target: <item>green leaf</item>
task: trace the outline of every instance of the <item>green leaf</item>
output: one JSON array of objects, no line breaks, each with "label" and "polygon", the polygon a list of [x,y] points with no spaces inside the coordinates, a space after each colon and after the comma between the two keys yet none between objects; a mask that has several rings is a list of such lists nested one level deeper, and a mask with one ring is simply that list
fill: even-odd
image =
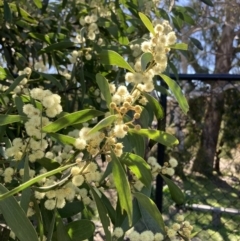
[{"label": "green leaf", "polygon": [[119,67],[124,68],[128,70],[133,73],[135,72],[133,68],[125,61],[123,57],[114,51],[110,50],[104,50],[99,54],[100,60],[100,61],[102,64],[111,65],[115,65]]},{"label": "green leaf", "polygon": [[72,167],[72,166],[77,165],[74,163],[72,164],[71,164],[61,167],[58,168],[43,174],[37,176],[22,184],[16,187],[5,193],[0,195],[0,201],[5,199],[17,193],[18,193],[23,190],[40,181],[44,178],[47,177],[60,173],[65,170]]},{"label": "green leaf", "polygon": [[191,41],[198,49],[203,50],[203,47],[200,41],[195,38],[191,37],[190,38]]},{"label": "green leaf", "polygon": [[129,224],[131,227],[133,209],[132,204],[132,198],[130,186],[128,181],[126,173],[123,167],[118,158],[113,151],[114,150],[111,150],[111,154],[113,166],[113,170],[112,170],[114,182],[117,190],[118,196],[120,203],[122,214],[124,211],[125,210],[128,216]]},{"label": "green leaf", "polygon": [[189,108],[189,106],[186,98],[183,94],[181,89],[177,83],[169,77],[163,74],[160,74],[160,76],[167,84],[169,88],[175,97],[179,104],[181,109],[182,109],[185,114],[188,112]]},{"label": "green leaf", "polygon": [[33,0],[35,5],[37,6],[37,8],[41,9],[42,8],[42,4],[41,0]]},{"label": "green leaf", "polygon": [[97,191],[94,190],[97,188],[92,187],[90,184],[88,185],[92,193],[94,200],[95,200],[99,215],[101,222],[102,223],[105,234],[106,241],[111,241],[112,239],[111,234],[109,230],[110,224],[109,215],[108,217],[107,213],[108,215],[107,210],[97,192]]},{"label": "green leaf", "polygon": [[164,116],[163,108],[162,107],[158,101],[151,95],[148,94],[144,92],[142,93],[144,96],[148,101],[155,115],[158,120],[162,119]]},{"label": "green leaf", "polygon": [[184,43],[177,43],[173,45],[168,46],[172,49],[187,50],[188,50],[188,45]]},{"label": "green leaf", "polygon": [[72,113],[71,114],[67,114],[53,122],[43,127],[41,131],[49,133],[53,132],[53,133],[58,131],[68,126],[72,125],[86,122],[94,118],[99,116],[104,115],[104,113],[97,110],[89,109],[85,109],[87,110],[83,110]]},{"label": "green leaf", "polygon": [[38,21],[37,21],[27,12],[25,10],[14,3],[9,3],[9,7],[11,8],[12,12],[17,12],[19,13],[19,17],[21,16],[24,20],[30,23],[34,24],[38,24]]},{"label": "green leaf", "polygon": [[88,135],[93,134],[102,129],[106,127],[109,127],[118,117],[115,115],[111,115],[103,119],[91,129],[88,133]]},{"label": "green leaf", "polygon": [[12,15],[8,2],[7,4],[7,0],[4,0],[4,17],[5,21],[11,23],[12,21]]},{"label": "green leaf", "polygon": [[67,231],[67,229],[65,225],[64,227],[63,221],[59,214],[58,213],[57,211],[56,214],[56,226],[57,240],[60,241],[72,241]]},{"label": "green leaf", "polygon": [[146,15],[140,12],[139,11],[139,16],[142,21],[146,27],[149,31],[151,33],[154,35],[155,35],[154,29],[152,23]]},{"label": "green leaf", "polygon": [[48,34],[42,34],[31,32],[30,31],[29,36],[30,36],[35,39],[45,42],[49,44],[51,44],[51,42],[50,38]]},{"label": "green leaf", "polygon": [[108,212],[108,214],[110,218],[113,225],[115,225],[116,219],[116,213],[111,203],[111,199],[110,199],[107,197],[105,195],[102,191],[101,194],[101,199]]},{"label": "green leaf", "polygon": [[130,133],[130,131],[127,136],[127,138],[132,146],[133,147],[133,151],[134,151],[136,155],[143,157],[144,157],[145,153],[145,138],[134,133]]},{"label": "green leaf", "polygon": [[180,205],[184,204],[185,200],[185,197],[180,188],[171,180],[165,176],[163,175],[161,175],[164,180],[166,183],[168,185],[171,196],[174,202]]},{"label": "green leaf", "polygon": [[6,79],[7,75],[7,73],[5,69],[4,68],[0,66],[0,80],[2,80]]},{"label": "green leaf", "polygon": [[214,5],[211,0],[199,0],[209,6],[213,7]]},{"label": "green leaf", "polygon": [[72,137],[66,135],[55,133],[51,133],[47,134],[54,138],[58,141],[62,143],[62,144],[73,145],[75,144],[76,139]]},{"label": "green leaf", "polygon": [[[20,204],[20,205],[25,213],[27,213],[29,205],[30,199],[32,193],[30,188],[26,188],[28,189],[23,190],[21,195]],[[29,180],[30,179],[29,172],[29,165],[28,156],[25,156],[24,161],[24,175],[22,181],[23,182],[25,182]]]},{"label": "green leaf", "polygon": [[144,159],[137,155],[132,153],[124,153],[120,158],[121,163],[124,163],[136,176],[146,187],[148,187],[150,186],[152,182],[152,178],[151,169],[150,167]]},{"label": "green leaf", "polygon": [[23,74],[25,75],[18,76],[6,91],[5,93],[7,94],[11,94],[9,93],[14,90],[20,83],[27,75]]},{"label": "green leaf", "polygon": [[167,146],[177,145],[179,143],[177,139],[177,138],[172,135],[162,131],[157,130],[143,129],[138,130],[132,129],[130,127],[129,131],[130,133],[134,133],[139,135],[144,136],[155,141],[164,145]]},{"label": "green leaf", "polygon": [[[34,227],[33,226],[23,210],[18,203],[14,197],[8,197],[7,199],[3,200],[0,201],[0,209],[3,216],[7,224],[10,228],[15,234],[20,241],[38,241],[38,237]],[[5,195],[10,192],[1,184],[0,185],[0,190],[1,196]]]},{"label": "green leaf", "polygon": [[71,202],[66,202],[65,206],[63,208],[59,209],[58,208],[59,215],[63,218],[68,218],[77,214],[81,212],[84,208],[84,206],[82,202],[80,201],[73,201]]},{"label": "green leaf", "polygon": [[70,237],[72,241],[78,241],[88,239],[92,237],[94,233],[95,229],[95,227],[94,223],[89,220],[85,220],[83,219],[81,220],[75,221],[70,223],[66,225],[66,227],[68,234]]},{"label": "green leaf", "polygon": [[15,115],[10,115],[0,114],[0,126],[2,126],[17,122],[26,121],[29,119],[25,116]]},{"label": "green leaf", "polygon": [[60,165],[57,161],[44,157],[40,159],[35,160],[37,161],[36,162],[40,163],[42,167],[43,167],[48,171],[54,170],[55,169],[59,167],[60,167]]},{"label": "green leaf", "polygon": [[143,53],[141,57],[141,65],[142,71],[145,71],[146,70],[148,65],[153,59],[153,57],[151,53]]},{"label": "green leaf", "polygon": [[58,87],[59,90],[64,90],[63,86],[61,85],[60,81],[57,80],[52,74],[40,73],[39,73],[42,77],[48,80],[54,85],[57,87]]},{"label": "green leaf", "polygon": [[141,193],[137,192],[133,194],[137,200],[140,205],[146,210],[157,223],[161,229],[164,234],[165,234],[165,225],[162,216],[155,203],[147,196]]},{"label": "green leaf", "polygon": [[[101,92],[107,104],[107,105],[109,109],[110,102],[111,104],[112,99],[110,91],[109,84],[106,78],[99,73],[97,74],[96,75],[96,81]],[[115,113],[114,112],[114,110],[110,109],[111,114]]]},{"label": "green leaf", "polygon": [[42,53],[49,53],[55,50],[63,50],[74,46],[75,45],[74,42],[68,41],[64,41],[56,43],[55,43],[49,46],[44,48],[39,51],[40,55]]}]

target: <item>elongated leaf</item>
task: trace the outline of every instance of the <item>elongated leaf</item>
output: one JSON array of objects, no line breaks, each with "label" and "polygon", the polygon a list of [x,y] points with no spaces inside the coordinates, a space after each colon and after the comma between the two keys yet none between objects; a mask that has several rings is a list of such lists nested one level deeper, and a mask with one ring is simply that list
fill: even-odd
[{"label": "elongated leaf", "polygon": [[61,166],[60,165],[60,164],[56,161],[45,157],[43,158],[35,160],[42,165],[41,166],[45,168],[48,171],[50,171],[55,169]]},{"label": "elongated leaf", "polygon": [[138,202],[151,216],[157,223],[161,229],[164,234],[165,232],[165,225],[162,216],[155,203],[147,196],[141,193],[137,192],[133,194],[134,195]]},{"label": "elongated leaf", "polygon": [[190,38],[191,41],[198,49],[203,50],[203,47],[200,41],[195,38],[191,37]]},{"label": "elongated leaf", "polygon": [[170,193],[173,200],[175,202],[180,205],[184,204],[185,200],[185,197],[183,193],[179,187],[171,180],[165,176],[163,175],[161,175],[164,180],[168,186],[169,188]]},{"label": "elongated leaf", "polygon": [[[18,203],[14,197],[10,197],[8,198],[0,201],[0,207],[1,213],[2,213],[7,224],[15,234],[20,241],[38,241],[38,237],[36,232],[33,226],[27,217],[25,213]],[[0,190],[1,196],[5,195],[10,192],[1,184],[0,185]]]},{"label": "elongated leaf", "polygon": [[95,229],[95,227],[94,223],[89,220],[82,220],[84,219],[76,221],[70,223],[66,225],[66,227],[68,234],[70,237],[72,241],[78,241],[88,239],[92,237],[94,233]]},{"label": "elongated leaf", "polygon": [[111,234],[109,230],[110,222],[109,218],[107,214],[107,210],[102,201],[95,190],[95,188],[90,185],[89,186],[89,187],[92,193],[94,200],[95,200],[99,215],[101,222],[102,223],[105,234],[106,241],[111,241],[112,239]]},{"label": "elongated leaf", "polygon": [[74,163],[73,164],[65,165],[67,166],[60,167],[56,169],[40,175],[33,178],[26,182],[11,190],[5,193],[0,195],[0,201],[5,199],[23,190],[40,181],[44,178],[47,177],[54,175],[58,173],[60,173],[65,170],[77,164]]},{"label": "elongated leaf", "polygon": [[[29,205],[30,198],[31,196],[31,192],[30,188],[26,188],[26,189],[22,191],[20,203],[20,205],[25,213],[27,213]],[[26,156],[24,162],[24,171],[23,182],[25,182],[29,180],[30,179],[29,172],[29,165],[28,156]]]},{"label": "elongated leaf", "polygon": [[19,13],[19,17],[20,16],[26,21],[32,24],[38,24],[38,21],[37,21],[27,12],[22,8],[17,5],[19,4],[13,3],[9,3],[9,7],[11,8],[12,12],[17,12]]},{"label": "elongated leaf", "polygon": [[9,87],[6,91],[5,93],[7,94],[11,94],[9,93],[14,90],[19,84],[26,76],[25,73],[24,75],[18,76],[14,81]]},{"label": "elongated leaf", "polygon": [[4,0],[4,17],[5,21],[9,22],[10,24],[12,21],[12,15],[8,2],[7,4],[7,0]]},{"label": "elongated leaf", "polygon": [[189,106],[186,98],[183,94],[181,89],[177,83],[169,77],[163,74],[160,74],[160,76],[167,84],[169,88],[175,97],[179,104],[181,109],[182,109],[185,114],[188,112],[189,108]]},{"label": "elongated leaf", "polygon": [[50,45],[51,43],[51,42],[50,38],[48,34],[41,34],[33,32],[30,32],[29,35],[30,36],[35,39],[40,40],[44,42],[45,42]]},{"label": "elongated leaf", "polygon": [[49,135],[57,140],[63,144],[72,145],[74,145],[76,140],[75,138],[65,135],[56,133],[49,133]]},{"label": "elongated leaf", "polygon": [[99,58],[100,56],[100,61],[102,64],[111,65],[115,65],[122,68],[129,70],[129,71],[134,73],[135,72],[133,68],[125,61],[123,57],[114,51],[110,50],[104,50],[100,53]]},{"label": "elongated leaf", "polygon": [[63,221],[59,214],[58,213],[57,211],[56,214],[56,226],[57,240],[60,241],[72,241],[67,231],[67,229],[65,225],[64,227]]},{"label": "elongated leaf", "polygon": [[214,5],[212,1],[210,0],[199,0],[209,6],[213,7]]},{"label": "elongated leaf", "polygon": [[148,94],[144,92],[142,93],[148,101],[150,105],[153,110],[155,115],[158,120],[162,119],[164,116],[164,112],[162,107],[158,101],[151,95]]},{"label": "elongated leaf", "polygon": [[146,70],[148,65],[153,59],[153,57],[151,53],[143,53],[141,57],[141,65],[142,71],[145,71]]},{"label": "elongated leaf", "polygon": [[146,187],[149,187],[151,185],[152,179],[151,169],[150,167],[144,159],[137,155],[132,153],[124,153],[120,158],[121,163],[124,163],[136,176]]},{"label": "elongated leaf", "polygon": [[154,35],[155,34],[154,29],[152,23],[146,15],[140,12],[139,11],[139,16],[142,21],[146,27],[149,31],[151,33]]},{"label": "elongated leaf", "polygon": [[141,157],[144,157],[145,153],[145,137],[140,136],[134,133],[128,133],[127,137],[133,148],[133,150],[135,154]]},{"label": "elongated leaf", "polygon": [[49,46],[44,48],[39,51],[40,55],[42,53],[47,53],[51,52],[55,50],[61,50],[69,48],[74,46],[74,43],[70,41],[63,41],[61,42],[55,43]]},{"label": "elongated leaf", "polygon": [[63,208],[59,209],[58,210],[59,213],[62,218],[68,218],[77,214],[81,212],[84,208],[84,206],[82,202],[80,201],[74,201],[70,202],[67,202]]},{"label": "elongated leaf", "polygon": [[171,47],[169,48],[175,49],[184,50],[188,50],[188,45],[184,43],[177,43],[168,47]]},{"label": "elongated leaf", "polygon": [[93,134],[102,129],[111,125],[118,117],[115,115],[111,115],[107,117],[102,120],[91,129],[88,133],[88,135]]},{"label": "elongated leaf", "polygon": [[118,197],[120,202],[122,214],[124,211],[125,210],[128,216],[129,224],[131,227],[133,209],[132,204],[132,197],[130,188],[129,183],[127,178],[126,173],[123,167],[118,158],[112,150],[111,153],[112,160],[113,164],[113,177],[116,188],[118,193]]},{"label": "elongated leaf", "polygon": [[42,128],[42,131],[49,133],[52,132],[56,132],[70,125],[72,125],[86,122],[92,119],[101,115],[104,115],[104,113],[97,110],[87,109],[85,110],[83,110],[69,114],[67,114],[62,117],[58,119],[54,122],[47,125]]},{"label": "elongated leaf", "polygon": [[[96,81],[103,96],[107,104],[107,105],[109,109],[110,102],[111,104],[112,99],[109,87],[109,84],[106,78],[99,73],[97,74],[96,75]],[[110,109],[111,114],[115,113],[114,112],[114,110]]]},{"label": "elongated leaf", "polygon": [[132,133],[138,134],[142,136],[144,136],[155,141],[164,145],[167,146],[177,145],[179,143],[177,139],[177,138],[172,135],[162,131],[155,130],[143,129],[137,130],[133,129],[129,129],[129,132]]},{"label": "elongated leaf", "polygon": [[41,9],[42,7],[42,1],[40,0],[33,0],[35,5],[37,6],[37,8]]},{"label": "elongated leaf", "polygon": [[116,213],[111,203],[111,199],[110,199],[107,197],[105,195],[102,191],[101,194],[101,199],[108,212],[108,214],[110,218],[113,225],[115,225],[116,221]]},{"label": "elongated leaf", "polygon": [[7,73],[5,69],[4,68],[0,66],[0,80],[2,80],[6,79],[7,75]]},{"label": "elongated leaf", "polygon": [[0,126],[2,126],[17,122],[26,121],[29,119],[25,116],[15,115],[8,115],[0,114]]}]

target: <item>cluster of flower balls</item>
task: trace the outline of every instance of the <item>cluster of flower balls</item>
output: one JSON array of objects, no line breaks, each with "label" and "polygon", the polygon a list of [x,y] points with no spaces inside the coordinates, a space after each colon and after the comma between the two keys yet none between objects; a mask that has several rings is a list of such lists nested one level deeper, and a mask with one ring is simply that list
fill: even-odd
[{"label": "cluster of flower balls", "polygon": [[171,225],[170,228],[165,226],[166,236],[161,233],[155,233],[155,234],[151,231],[148,230],[141,233],[137,232],[136,230],[132,230],[128,235],[129,240],[132,241],[146,241],[144,240],[153,241],[163,241],[167,237],[172,241],[178,241],[185,240],[182,238],[190,238],[191,234],[191,232],[193,228],[188,221],[184,221],[184,216],[182,215],[177,215],[176,218],[176,222]]},{"label": "cluster of flower balls", "polygon": [[[127,72],[125,76],[125,80],[129,83],[136,84],[138,89],[142,91],[151,92],[154,88],[153,81],[153,77],[160,74],[166,70],[167,64],[167,55],[170,50],[170,46],[176,43],[176,37],[175,33],[172,29],[168,21],[158,22],[160,21],[155,21],[154,33],[150,33],[150,40],[142,42],[142,45],[136,44],[131,45],[131,49],[133,50],[133,56],[136,57],[136,61],[134,65],[135,73]],[[142,69],[141,56],[138,56],[142,53],[151,53],[153,58],[149,66],[144,70]]]},{"label": "cluster of flower balls", "polygon": [[151,167],[152,176],[155,178],[158,174],[169,175],[169,176],[173,176],[175,172],[174,169],[178,164],[177,160],[175,158],[171,158],[168,162],[164,162],[163,166],[162,166],[158,163],[156,158],[152,156],[150,157],[149,157],[147,161]]}]

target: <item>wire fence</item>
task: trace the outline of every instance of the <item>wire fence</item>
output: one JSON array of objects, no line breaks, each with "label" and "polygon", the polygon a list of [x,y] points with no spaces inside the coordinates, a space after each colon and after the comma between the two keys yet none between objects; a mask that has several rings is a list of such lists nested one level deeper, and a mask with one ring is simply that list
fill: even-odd
[{"label": "wire fence", "polygon": [[[158,147],[158,159],[160,164],[168,158],[173,157],[179,161],[179,166],[176,172],[175,182],[184,190],[186,197],[186,203],[180,207],[176,206],[171,199],[169,191],[166,185],[162,182],[161,178],[157,179],[156,196],[156,201],[157,205],[164,215],[166,220],[172,220],[174,215],[178,212],[182,212],[186,218],[194,227],[195,236],[192,240],[235,241],[240,241],[240,204],[239,200],[240,196],[240,92],[240,75],[180,75],[178,83],[180,84],[184,91],[189,103],[190,109],[188,114],[184,115],[179,107],[179,105],[173,98],[162,95],[161,100],[162,104],[165,108],[166,118],[160,123],[162,127],[165,127],[166,131],[175,134],[181,143],[173,149],[165,149],[160,144]],[[204,146],[209,153],[214,144],[209,141],[213,139],[211,135],[218,135],[216,146],[216,150],[214,150],[213,175],[209,175],[207,171],[208,163],[204,156],[205,151],[200,149],[202,143],[209,144],[209,146]],[[220,120],[218,133],[216,133],[218,123],[218,119]],[[193,172],[200,166],[200,172]]]}]

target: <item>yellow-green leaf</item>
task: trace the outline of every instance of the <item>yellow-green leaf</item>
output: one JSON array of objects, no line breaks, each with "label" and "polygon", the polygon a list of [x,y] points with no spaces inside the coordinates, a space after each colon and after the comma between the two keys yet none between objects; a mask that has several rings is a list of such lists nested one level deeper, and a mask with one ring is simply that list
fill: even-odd
[{"label": "yellow-green leaf", "polygon": [[[112,99],[110,91],[109,84],[106,78],[99,73],[97,74],[96,75],[96,81],[103,96],[107,104],[107,105],[109,109],[110,102],[111,104]],[[115,113],[114,112],[114,110],[110,109],[111,114]]]},{"label": "yellow-green leaf", "polygon": [[139,16],[142,21],[146,27],[149,31],[151,33],[154,35],[155,34],[154,29],[152,23],[146,15],[140,12],[139,11]]},{"label": "yellow-green leaf", "polygon": [[[3,200],[0,201],[0,210],[6,222],[9,227],[15,234],[20,241],[38,241],[38,237],[35,229],[30,221],[27,217],[26,214],[20,206],[14,197],[8,197],[7,199]],[[4,185],[0,184],[0,190],[1,196],[3,196],[9,193],[10,191],[3,186]]]},{"label": "yellow-green leaf", "polygon": [[102,64],[111,65],[115,65],[122,68],[126,69],[133,73],[135,72],[133,68],[127,63],[123,57],[116,52],[111,50],[104,50],[100,53],[99,58],[100,56],[100,61]]},{"label": "yellow-green leaf", "polygon": [[184,50],[188,50],[188,45],[184,43],[177,43],[173,45],[168,46],[171,48],[174,49]]},{"label": "yellow-green leaf", "polygon": [[118,117],[115,115],[111,115],[107,117],[102,120],[91,129],[88,133],[88,135],[93,134],[102,129],[111,125]]},{"label": "yellow-green leaf", "polygon": [[180,205],[184,204],[185,200],[185,197],[180,188],[171,180],[165,176],[163,175],[161,175],[164,180],[168,186],[171,196],[174,202],[175,202]]},{"label": "yellow-green leaf", "polygon": [[179,85],[173,80],[169,77],[163,74],[160,74],[160,77],[164,80],[175,97],[179,104],[181,109],[182,109],[185,114],[188,112],[189,108],[189,106],[186,98],[182,92],[182,91]]},{"label": "yellow-green leaf", "polygon": [[164,116],[164,112],[162,107],[159,102],[159,101],[156,100],[153,96],[148,94],[144,92],[142,93],[144,96],[148,101],[150,105],[153,110],[155,115],[158,120],[162,119]]},{"label": "yellow-green leaf", "polygon": [[69,114],[67,114],[62,117],[58,119],[54,122],[47,125],[42,128],[42,131],[49,133],[52,132],[56,132],[70,125],[72,125],[86,122],[92,119],[101,115],[104,115],[104,113],[100,111],[91,109],[88,109],[79,111]]},{"label": "yellow-green leaf", "polygon": [[165,225],[162,216],[155,203],[147,196],[141,193],[137,192],[133,194],[134,195],[140,205],[146,210],[159,226],[161,229],[164,234],[165,232]]},{"label": "yellow-green leaf", "polygon": [[132,222],[133,207],[132,206],[132,198],[130,186],[128,181],[126,173],[121,163],[118,158],[115,154],[113,150],[111,150],[112,164],[113,165],[112,169],[114,182],[116,187],[120,204],[122,213],[124,213],[124,209],[125,210],[128,216],[129,226],[131,226]]},{"label": "yellow-green leaf", "polygon": [[141,157],[135,154],[131,153],[125,153],[120,157],[120,161],[126,165],[136,176],[146,187],[149,187],[151,185],[152,179],[151,169],[147,162]]},{"label": "yellow-green leaf", "polygon": [[177,139],[177,138],[172,135],[162,131],[157,130],[143,129],[137,130],[133,129],[129,129],[130,134],[131,133],[134,133],[139,135],[144,136],[155,141],[164,145],[167,146],[177,145],[179,143]]},{"label": "yellow-green leaf", "polygon": [[0,114],[0,126],[2,126],[13,123],[17,122],[26,121],[29,119],[25,116],[17,115],[10,115]]}]

